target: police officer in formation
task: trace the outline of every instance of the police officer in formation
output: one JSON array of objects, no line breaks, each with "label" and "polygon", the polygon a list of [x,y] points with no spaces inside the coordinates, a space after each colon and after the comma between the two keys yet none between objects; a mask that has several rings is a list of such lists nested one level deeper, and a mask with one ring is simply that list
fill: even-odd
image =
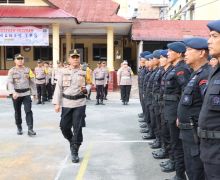
[{"label": "police officer in formation", "polygon": [[[205,178],[208,180],[215,180],[220,179],[220,68],[219,63],[211,72],[208,79],[208,84],[205,95],[200,114],[199,113],[198,127],[199,125],[198,131],[198,135],[200,139],[200,156],[204,166],[205,174]],[[220,20],[216,20],[218,21],[213,21],[208,23],[208,27],[210,31],[209,35],[208,44],[209,52],[211,56],[219,60],[220,60]]]},{"label": "police officer in formation", "polygon": [[70,51],[69,56],[69,60],[70,66],[64,70],[60,72],[60,74],[58,77],[56,85],[52,102],[55,106],[55,111],[57,112],[61,111],[61,117],[60,126],[63,136],[69,141],[70,145],[71,155],[73,163],[79,163],[79,158],[78,154],[79,148],[83,140],[82,128],[85,127],[85,123],[86,97],[87,92],[86,87],[86,71],[80,68],[80,55],[79,50],[75,49]]},{"label": "police officer in formation", "polygon": [[37,104],[44,104],[44,103],[46,100],[46,85],[48,81],[47,76],[47,74],[43,65],[43,62],[40,60],[37,61],[37,66],[34,71],[36,76],[36,80],[37,94],[38,101]]},{"label": "police officer in formation", "polygon": [[97,99],[96,105],[100,105],[98,104],[104,105],[103,101],[104,97],[104,89],[107,83],[107,79],[108,73],[107,75],[106,69],[105,69],[101,66],[101,62],[98,62],[97,65],[97,69],[96,67],[93,73],[93,83],[96,89],[96,101]]},{"label": "police officer in formation", "polygon": [[138,115],[139,118],[143,118],[144,116],[144,111],[145,113],[144,109],[145,107],[143,99],[143,84],[144,76],[146,73],[147,69],[145,67],[145,56],[149,55],[150,53],[149,51],[145,51],[141,53],[139,59],[140,61],[139,62],[140,66],[138,72],[138,81],[139,93],[139,97],[142,109],[142,112],[139,114]]},{"label": "police officer in formation", "polygon": [[191,179],[195,180],[197,179],[201,180],[205,179],[203,165],[199,156],[200,155],[199,150],[199,140],[197,135],[198,119],[201,108],[203,102],[204,94],[210,69],[207,58],[208,58],[208,44],[206,39],[200,38],[191,38],[184,41],[186,47],[185,58],[185,62],[191,67],[193,71],[191,75],[190,79],[183,92],[178,107],[178,115],[177,124],[180,131],[180,138],[182,141],[184,151],[184,155],[185,165],[187,176]]},{"label": "police officer in formation", "polygon": [[132,71],[130,67],[129,68],[128,63],[127,61],[123,61],[123,66],[118,70],[117,75],[118,86],[120,86],[121,98],[123,105],[128,105],[132,83]]},{"label": "police officer in formation", "polygon": [[26,116],[26,121],[28,128],[28,136],[32,136],[36,135],[36,133],[33,129],[33,114],[31,109],[32,103],[32,101],[30,95],[36,96],[35,76],[31,70],[30,68],[24,66],[24,56],[20,54],[15,54],[14,59],[15,66],[9,70],[8,75],[8,82],[7,84],[9,93],[11,94],[14,108],[15,112],[15,123],[17,127],[17,132],[18,136],[23,134],[22,125],[21,106],[24,105],[24,109]]},{"label": "police officer in formation", "polygon": [[47,81],[46,88],[46,100],[48,101],[52,100],[52,92],[53,94],[52,89],[51,79],[52,77],[52,69],[53,71],[52,67],[49,66],[50,63],[45,61],[44,63],[44,67],[45,71],[47,78],[46,76]]},{"label": "police officer in formation", "polygon": [[101,65],[103,69],[104,69],[107,77],[105,78],[107,78],[107,82],[104,88],[104,100],[107,100],[108,90],[109,76],[109,71],[106,65],[106,62],[104,61],[102,61]]}]

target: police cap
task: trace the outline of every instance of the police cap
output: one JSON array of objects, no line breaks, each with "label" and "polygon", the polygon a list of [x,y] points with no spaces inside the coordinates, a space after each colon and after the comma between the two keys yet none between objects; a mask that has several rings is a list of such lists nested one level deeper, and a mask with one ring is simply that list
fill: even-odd
[{"label": "police cap", "polygon": [[22,59],[23,58],[24,60],[24,56],[21,54],[15,54],[14,57],[16,59],[20,59],[18,58]]},{"label": "police cap", "polygon": [[140,58],[146,58],[144,57],[148,55],[152,53],[149,51],[144,51],[140,54]]},{"label": "police cap", "polygon": [[168,56],[168,50],[166,49],[167,50],[162,50],[160,51],[160,55],[167,58]]},{"label": "police cap", "polygon": [[153,57],[159,59],[160,57],[160,51],[162,50],[156,50],[154,51],[153,52]]},{"label": "police cap", "polygon": [[74,50],[70,50],[69,55],[72,56],[78,56],[79,58],[80,54],[80,53],[78,49],[72,49]]},{"label": "police cap", "polygon": [[207,24],[207,26],[211,32],[212,31],[220,32],[220,20],[214,20],[216,21],[212,21]]},{"label": "police cap", "polygon": [[184,42],[186,46],[191,48],[200,50],[201,49],[208,49],[208,46],[207,39],[199,37],[192,37],[194,38],[189,38],[184,40],[183,42]]},{"label": "police cap", "polygon": [[174,43],[170,43],[167,45],[168,49],[169,49],[178,53],[185,53],[186,49],[185,44],[181,42],[172,42]]}]

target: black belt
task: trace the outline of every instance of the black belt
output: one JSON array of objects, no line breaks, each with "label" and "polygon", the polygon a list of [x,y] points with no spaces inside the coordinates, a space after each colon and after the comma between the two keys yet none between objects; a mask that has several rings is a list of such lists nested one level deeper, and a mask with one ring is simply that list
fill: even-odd
[{"label": "black belt", "polygon": [[164,100],[173,101],[178,101],[179,100],[179,96],[177,95],[164,94],[163,97]]},{"label": "black belt", "polygon": [[67,95],[63,94],[63,97],[70,100],[76,100],[87,97],[84,95],[86,94],[79,93],[81,94],[78,94],[74,96]]},{"label": "black belt", "polygon": [[38,80],[44,80],[46,78],[35,78]]},{"label": "black belt", "polygon": [[178,128],[184,130],[189,130],[194,128],[193,124],[189,123],[180,123],[179,121]]},{"label": "black belt", "polygon": [[24,93],[30,90],[31,89],[27,88],[25,89],[15,89],[15,92],[20,93]]},{"label": "black belt", "polygon": [[95,78],[95,80],[104,80],[104,78]]},{"label": "black belt", "polygon": [[203,130],[198,127],[197,132],[198,132],[198,136],[203,139],[220,139],[220,131],[211,131]]}]

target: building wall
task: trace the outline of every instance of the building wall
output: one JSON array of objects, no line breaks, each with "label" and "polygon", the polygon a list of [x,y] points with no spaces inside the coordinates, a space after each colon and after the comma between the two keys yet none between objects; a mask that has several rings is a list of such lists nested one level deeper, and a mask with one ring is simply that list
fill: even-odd
[{"label": "building wall", "polygon": [[[189,20],[215,20],[220,19],[220,15],[218,11],[220,6],[220,1],[206,0],[207,1],[201,0],[177,0],[174,6],[172,6],[171,6],[170,7],[168,15],[169,16],[168,19],[172,19]],[[194,10],[190,8],[191,4],[194,4]],[[178,14],[179,15],[174,18],[172,18],[176,15],[174,14]],[[171,5],[172,5],[172,2],[174,2],[176,1],[174,0],[172,1],[171,1]]]},{"label": "building wall", "polygon": [[25,5],[28,6],[48,6],[48,5],[45,1],[41,0],[25,0]]},{"label": "building wall", "polygon": [[[93,69],[95,68],[98,61],[94,61],[93,58],[93,44],[107,44],[106,36],[95,37],[89,36],[91,37],[81,36],[83,37],[77,36],[72,36],[72,48],[74,48],[75,44],[84,44],[84,48],[87,49],[88,56],[88,64],[89,62],[91,68]],[[21,53],[24,55],[25,59],[25,63],[27,67],[34,68],[36,65],[36,59],[34,62],[33,57],[33,46],[29,52],[25,52],[21,46]],[[0,46],[0,69],[4,69],[5,65],[4,64],[5,61],[6,65],[6,69],[9,69],[14,66],[14,62],[12,61],[7,61],[9,60],[4,61],[4,47]],[[117,49],[120,50],[121,54],[121,59],[116,59],[116,55],[114,61],[114,67],[116,70],[119,69],[120,65],[123,60],[123,38],[121,38],[122,40],[119,46],[115,46],[114,49],[114,53],[115,53]],[[131,49],[131,59],[128,61],[132,61],[131,64],[136,64],[132,62],[136,60],[136,45],[135,43],[128,40],[125,41],[128,41],[124,45],[124,47],[130,47]],[[65,45],[66,41],[65,36],[61,36],[60,39],[60,61],[62,62],[66,60],[65,55]],[[50,37],[49,42],[51,45],[52,41],[52,37]],[[52,62],[52,59],[48,60]]]},{"label": "building wall", "polygon": [[219,20],[220,18],[219,10],[220,6],[220,1],[206,0],[207,1],[201,0],[196,0],[195,7],[195,20]]}]

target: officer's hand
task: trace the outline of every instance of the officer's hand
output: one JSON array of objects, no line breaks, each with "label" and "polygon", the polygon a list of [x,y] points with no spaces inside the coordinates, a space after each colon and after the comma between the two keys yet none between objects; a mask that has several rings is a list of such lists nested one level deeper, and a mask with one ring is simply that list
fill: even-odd
[{"label": "officer's hand", "polygon": [[55,105],[55,112],[58,112],[56,113],[60,112],[60,105]]},{"label": "officer's hand", "polygon": [[18,98],[18,94],[17,93],[13,93],[12,95],[13,99],[17,99]]},{"label": "officer's hand", "polygon": [[179,125],[179,119],[177,117],[176,124],[177,128]]}]

